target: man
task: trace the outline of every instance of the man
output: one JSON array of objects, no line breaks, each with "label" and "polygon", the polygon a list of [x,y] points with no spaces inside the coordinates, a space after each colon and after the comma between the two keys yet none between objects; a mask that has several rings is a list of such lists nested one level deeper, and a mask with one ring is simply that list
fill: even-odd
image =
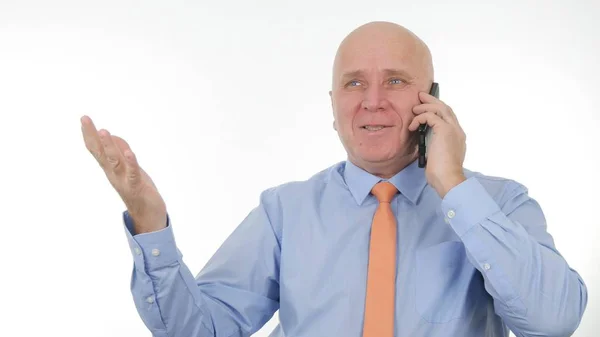
[{"label": "man", "polygon": [[[578,327],[587,303],[587,289],[582,279],[559,254],[547,229],[542,209],[520,183],[464,170],[465,136],[450,106],[427,93],[433,82],[432,60],[427,46],[410,31],[394,23],[374,22],[358,27],[342,41],[334,61],[331,97],[335,128],[347,152],[347,160],[325,169],[304,182],[293,182],[264,190],[259,203],[233,232],[195,278],[184,263],[175,242],[165,203],[147,174],[138,165],[134,154],[124,140],[96,128],[88,117],[82,117],[84,141],[125,203],[124,221],[134,260],[131,289],[138,313],[154,336],[249,336],[258,330],[279,310],[280,323],[270,336],[364,336],[459,337],[508,336],[509,328],[518,336],[569,336]],[[424,122],[433,129],[426,168],[418,167],[414,131]]]}]

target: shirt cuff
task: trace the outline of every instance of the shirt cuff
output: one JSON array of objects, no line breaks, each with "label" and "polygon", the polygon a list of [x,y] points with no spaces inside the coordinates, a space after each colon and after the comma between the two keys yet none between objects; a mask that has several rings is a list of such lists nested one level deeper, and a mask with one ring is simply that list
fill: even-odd
[{"label": "shirt cuff", "polygon": [[441,206],[446,221],[454,230],[460,238],[473,227],[500,210],[499,206],[475,177],[471,177],[453,188],[447,193],[442,201]]},{"label": "shirt cuff", "polygon": [[134,259],[134,264],[136,269],[141,272],[150,272],[173,264],[179,261],[182,256],[176,245],[169,216],[167,213],[167,224],[165,228],[154,232],[135,234],[132,218],[126,210],[123,215],[124,226],[131,252]]}]

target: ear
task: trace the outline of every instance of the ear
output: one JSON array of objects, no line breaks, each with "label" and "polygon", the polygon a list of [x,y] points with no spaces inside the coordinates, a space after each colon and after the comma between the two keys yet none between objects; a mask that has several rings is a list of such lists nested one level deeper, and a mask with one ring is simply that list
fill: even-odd
[{"label": "ear", "polygon": [[[329,93],[331,105],[332,109],[333,109],[333,101],[332,92],[330,89]],[[335,114],[334,116],[334,120],[332,124],[334,130],[337,131],[337,130],[335,122]]]}]

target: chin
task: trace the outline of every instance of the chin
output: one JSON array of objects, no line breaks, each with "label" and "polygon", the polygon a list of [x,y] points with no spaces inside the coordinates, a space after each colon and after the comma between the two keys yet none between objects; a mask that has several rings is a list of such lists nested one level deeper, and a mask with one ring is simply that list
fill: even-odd
[{"label": "chin", "polygon": [[380,163],[387,162],[393,159],[396,156],[390,151],[384,151],[381,149],[375,149],[372,151],[360,151],[356,153],[356,157],[363,161],[371,163]]}]

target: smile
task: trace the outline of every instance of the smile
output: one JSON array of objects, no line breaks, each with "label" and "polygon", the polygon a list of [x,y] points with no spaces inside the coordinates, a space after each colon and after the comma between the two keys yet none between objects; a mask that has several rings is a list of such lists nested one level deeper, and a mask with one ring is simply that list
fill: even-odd
[{"label": "smile", "polygon": [[389,126],[379,125],[365,125],[367,126],[363,126],[360,128],[371,132],[376,132],[389,128]]}]

